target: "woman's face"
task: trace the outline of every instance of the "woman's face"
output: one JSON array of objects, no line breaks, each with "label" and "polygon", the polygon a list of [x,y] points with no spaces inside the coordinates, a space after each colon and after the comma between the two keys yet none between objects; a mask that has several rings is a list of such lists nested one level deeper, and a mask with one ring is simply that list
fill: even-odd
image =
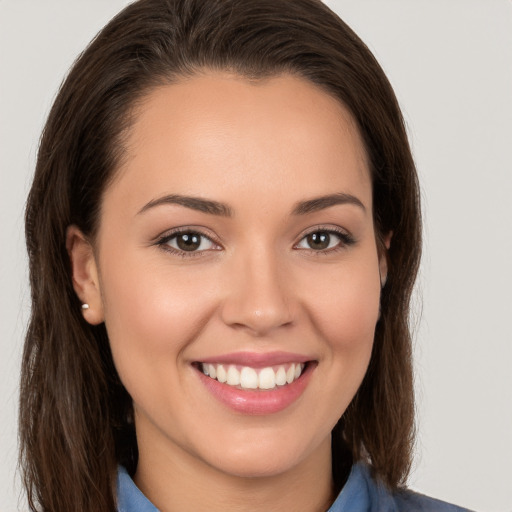
[{"label": "woman's face", "polygon": [[87,297],[92,307],[84,314],[106,322],[116,368],[133,401],[141,461],[183,461],[238,476],[277,475],[319,458],[326,464],[330,453],[330,432],[358,390],[368,365],[379,311],[380,275],[387,271],[377,252],[372,217],[371,182],[362,142],[350,114],[334,99],[310,83],[296,77],[282,76],[256,82],[213,71],[152,91],[140,107],[127,141],[127,154],[115,180],[105,192],[93,266],[97,276],[97,297]]}]

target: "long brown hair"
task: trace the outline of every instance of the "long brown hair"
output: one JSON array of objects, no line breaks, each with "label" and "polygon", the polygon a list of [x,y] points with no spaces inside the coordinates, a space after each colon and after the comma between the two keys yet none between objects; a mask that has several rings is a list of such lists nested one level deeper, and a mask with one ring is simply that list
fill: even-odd
[{"label": "long brown hair", "polygon": [[132,403],[115,370],[104,325],[91,326],[82,318],[80,305],[72,286],[69,258],[65,246],[66,228],[74,223],[92,240],[98,227],[102,195],[123,158],[123,141],[132,121],[137,102],[154,86],[172,82],[206,68],[228,70],[253,80],[288,72],[305,78],[335,97],[350,110],[363,138],[372,176],[374,220],[380,251],[384,234],[394,233],[388,254],[389,274],[381,296],[381,317],[376,328],[374,346],[369,368],[360,389],[333,432],[333,474],[338,481],[349,452],[354,461],[366,459],[376,476],[392,489],[404,483],[410,467],[414,427],[414,411],[410,332],[408,322],[410,299],[420,257],[420,214],[417,178],[400,110],[390,84],[372,54],[350,28],[319,0],[140,0],[125,8],[97,36],[74,64],[53,105],[41,140],[35,175],[26,210],[26,231],[32,295],[32,313],[25,342],[21,381],[20,412],[20,461],[31,511],[115,511],[115,476],[118,463],[134,472],[138,453],[132,417]]}]

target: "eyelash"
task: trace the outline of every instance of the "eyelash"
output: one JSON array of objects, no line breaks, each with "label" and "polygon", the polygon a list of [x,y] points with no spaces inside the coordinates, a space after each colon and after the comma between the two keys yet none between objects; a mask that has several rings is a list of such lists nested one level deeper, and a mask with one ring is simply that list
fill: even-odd
[{"label": "eyelash", "polygon": [[[199,257],[205,255],[203,254],[209,250],[193,251],[186,251],[174,248],[168,245],[170,241],[181,235],[187,234],[190,235],[195,235],[210,242],[215,246],[219,247],[219,244],[212,239],[212,237],[205,234],[198,230],[187,228],[179,228],[158,238],[155,244],[161,248],[161,249],[183,258]],[[211,250],[220,250],[218,249],[208,249]]]},{"label": "eyelash", "polygon": [[339,242],[333,247],[321,250],[315,250],[311,248],[309,250],[314,256],[324,256],[341,251],[355,244],[356,240],[353,236],[342,229],[330,226],[316,226],[316,227],[302,235],[298,243],[293,247],[295,248],[305,239],[309,236],[318,233],[326,234],[330,236],[334,235],[339,238]]},{"label": "eyelash", "polygon": [[[161,247],[161,249],[183,258],[198,257],[204,256],[205,253],[211,250],[220,250],[218,249],[207,249],[191,251],[187,251],[174,248],[168,245],[170,241],[183,234],[194,235],[207,240],[217,247],[220,245],[209,236],[197,230],[189,228],[177,229],[158,238],[154,245]],[[310,248],[304,250],[309,250],[312,254],[320,256],[330,254],[344,249],[356,243],[356,240],[348,233],[338,228],[317,226],[315,228],[302,235],[298,243],[294,245],[294,249],[299,250],[298,245],[309,236],[319,232],[330,236],[335,235],[340,241],[334,247],[318,250]]]}]

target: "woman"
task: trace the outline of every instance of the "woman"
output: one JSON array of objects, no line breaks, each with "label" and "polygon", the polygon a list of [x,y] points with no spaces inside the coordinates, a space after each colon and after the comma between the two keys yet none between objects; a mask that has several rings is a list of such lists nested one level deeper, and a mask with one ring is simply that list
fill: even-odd
[{"label": "woman", "polygon": [[41,143],[35,177],[27,206],[26,229],[31,272],[33,311],[25,345],[20,412],[22,462],[30,506],[43,510],[282,510],[461,510],[403,489],[411,462],[414,413],[408,308],[420,253],[420,219],[417,180],[398,104],[380,66],[357,36],[323,4],[314,0],[202,1],[142,0],[131,5],[109,23],[76,62],[54,103]]}]

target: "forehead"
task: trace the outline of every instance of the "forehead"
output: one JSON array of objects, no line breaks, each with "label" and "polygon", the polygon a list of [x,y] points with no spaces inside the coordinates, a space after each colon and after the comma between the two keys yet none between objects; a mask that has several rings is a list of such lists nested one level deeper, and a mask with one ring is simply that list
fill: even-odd
[{"label": "forehead", "polygon": [[256,81],[223,72],[208,72],[151,90],[139,104],[126,140],[127,151],[122,165],[106,196],[113,191],[140,196],[140,201],[151,200],[155,194],[174,193],[208,196],[216,195],[216,199],[223,200],[242,191],[262,199],[280,192],[288,196],[295,195],[298,199],[335,192],[358,193],[371,209],[371,186],[365,151],[355,122],[346,108],[337,100],[312,83],[296,76],[284,75]]}]

